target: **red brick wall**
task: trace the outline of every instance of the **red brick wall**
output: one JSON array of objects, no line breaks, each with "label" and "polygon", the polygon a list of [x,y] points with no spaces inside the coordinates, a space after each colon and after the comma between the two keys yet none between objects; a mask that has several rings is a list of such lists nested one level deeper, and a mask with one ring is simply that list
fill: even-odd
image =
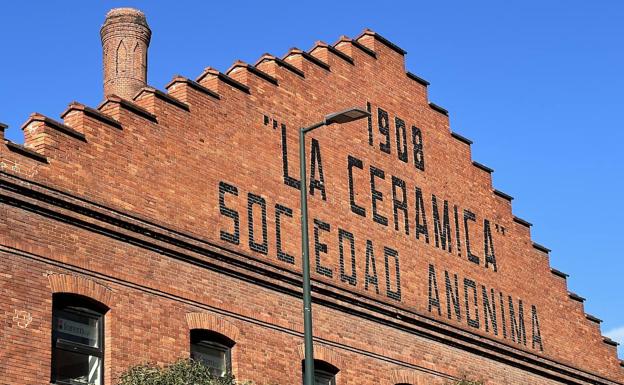
[{"label": "red brick wall", "polygon": [[[28,252],[20,252],[2,247],[3,296],[0,302],[3,333],[11,342],[0,360],[2,383],[44,383],[49,372],[50,354],[51,297],[53,292],[78,292],[102,301],[111,308],[106,317],[106,378],[108,383],[129,365],[147,362],[165,363],[188,355],[189,337],[188,313],[201,313],[230,325],[217,330],[236,337],[236,343],[233,353],[233,370],[237,377],[264,383],[295,384],[300,382],[300,347],[302,343],[301,306],[299,298],[250,285],[228,276],[160,256],[115,240],[48,219],[40,219],[38,228],[30,229],[30,239],[25,235],[29,226],[19,219],[25,219],[19,209],[9,208],[9,235]],[[315,333],[319,340],[316,357],[326,359],[340,368],[339,383],[369,383],[394,384],[395,371],[405,371],[422,383],[444,383],[446,376],[466,376],[486,379],[488,384],[530,383],[545,384],[554,382],[419,336],[322,306],[314,307]],[[25,328],[17,326],[16,312],[27,312],[33,319]],[[64,239],[72,237],[71,247]]]},{"label": "red brick wall", "polygon": [[[26,123],[26,146],[37,150],[36,155],[12,146],[1,146],[3,211],[0,237],[7,274],[0,277],[7,294],[0,304],[4,316],[2,336],[16,336],[0,362],[0,375],[18,382],[35,372],[48,379],[51,285],[44,272],[79,274],[110,288],[112,305],[107,320],[108,380],[129,365],[147,360],[165,362],[189,353],[186,313],[204,311],[223,317],[240,331],[234,359],[236,375],[262,382],[297,383],[300,379],[298,348],[301,337],[299,288],[300,250],[298,190],[284,184],[281,124],[286,124],[289,175],[298,178],[296,128],[317,121],[326,113],[353,106],[373,109],[371,147],[367,120],[320,129],[308,135],[319,143],[325,184],[326,201],[317,189],[309,202],[310,215],[331,225],[330,232],[320,232],[319,241],[328,245],[327,254],[321,253],[321,264],[334,272],[332,278],[316,273],[313,222],[311,226],[312,269],[319,303],[315,305],[315,335],[341,359],[340,384],[381,376],[389,384],[413,372],[418,384],[466,374],[492,383],[545,383],[555,377],[562,381],[624,381],[624,374],[613,346],[604,343],[598,325],[586,319],[581,303],[568,296],[564,279],[551,273],[547,254],[533,247],[528,226],[514,219],[509,201],[492,189],[490,173],[472,163],[469,144],[451,135],[447,116],[429,105],[426,87],[405,74],[403,55],[370,32],[354,41],[344,38],[336,46],[343,56],[321,44],[310,52],[330,69],[294,51],[282,61],[268,55],[256,65],[267,77],[239,63],[228,73],[235,81],[208,68],[198,79],[199,85],[178,77],[169,85],[169,96],[147,88],[131,104],[112,97],[95,111],[74,103],[63,115],[65,125],[35,119]],[[472,253],[479,255],[479,265],[468,260],[465,234],[459,251],[453,234],[451,253],[435,246],[432,194],[437,198],[439,212],[449,201],[451,232],[455,233],[453,207],[458,206],[460,234],[465,233],[463,209],[474,213],[475,221],[468,220]],[[254,251],[249,245],[248,200],[250,192],[266,201],[267,253]],[[340,279],[338,229],[354,234],[357,278],[354,285]],[[392,175],[406,182],[409,234],[395,230],[392,203]],[[461,320],[448,315],[444,271],[458,275]],[[387,227],[372,220],[370,165],[384,171],[386,179],[374,179],[384,200],[377,200],[378,212],[388,218]],[[482,287],[495,290],[498,334],[485,330]],[[429,242],[415,236],[415,187],[421,189],[428,225]],[[527,345],[512,341],[509,296],[516,315],[522,299]],[[355,202],[366,209],[365,218],[354,213],[350,205],[347,156],[362,159],[363,169],[354,168]],[[294,265],[277,258],[276,203],[292,209],[292,217],[281,215],[281,249],[294,257]],[[402,296],[388,295],[386,272],[390,275],[390,291],[397,292],[392,258],[384,265],[384,246],[398,251]],[[373,242],[380,294],[366,280],[366,240]],[[409,160],[403,163],[397,156],[395,116],[405,121]],[[410,132],[412,125],[421,129],[425,170],[415,167]],[[379,149],[384,137],[378,127],[378,107],[389,113],[390,155]],[[232,218],[223,214],[229,209],[239,213],[239,245],[224,240],[221,233],[234,231]],[[496,267],[485,264],[485,218],[495,247]],[[21,309],[31,313],[32,323],[24,330],[11,321]],[[533,343],[532,305],[537,310],[542,347]],[[262,239],[261,209],[253,205],[255,241]],[[222,207],[219,203],[220,181],[238,187],[238,196],[226,193]],[[479,313],[479,327],[471,327],[466,316],[465,292],[472,317]],[[344,241],[345,274],[351,275],[349,242]],[[506,332],[504,336],[499,293],[503,294]],[[477,310],[473,307],[472,281],[477,292]],[[438,297],[429,272],[434,265]],[[119,221],[137,223],[136,227],[122,225]],[[57,193],[37,184],[72,194]],[[180,260],[201,261],[201,266]],[[32,349],[28,357],[19,349]]]}]

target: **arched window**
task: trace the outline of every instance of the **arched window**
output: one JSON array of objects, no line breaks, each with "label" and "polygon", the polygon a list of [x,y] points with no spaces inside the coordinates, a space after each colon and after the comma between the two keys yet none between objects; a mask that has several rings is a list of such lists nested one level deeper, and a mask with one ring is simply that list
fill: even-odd
[{"label": "arched window", "polygon": [[52,372],[51,377],[52,383],[73,385],[77,384],[92,385],[103,385],[102,373],[103,361],[103,349],[104,313],[108,310],[104,306],[95,301],[83,296],[63,293],[53,295],[52,334]]},{"label": "arched window", "polygon": [[190,348],[191,358],[202,363],[211,369],[213,374],[221,377],[232,372],[231,361],[231,350],[235,342],[227,337],[212,331],[200,329],[195,329],[191,331],[191,344]]},{"label": "arched window", "polygon": [[[314,360],[314,378],[315,385],[336,385],[336,376],[339,371],[339,369],[332,365],[324,361],[320,360]],[[302,372],[304,378],[305,376],[305,364],[302,360]]]}]

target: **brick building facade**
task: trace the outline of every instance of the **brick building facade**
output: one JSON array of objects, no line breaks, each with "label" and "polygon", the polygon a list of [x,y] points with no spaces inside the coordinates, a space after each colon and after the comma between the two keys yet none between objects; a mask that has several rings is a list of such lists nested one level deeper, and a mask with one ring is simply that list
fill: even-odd
[{"label": "brick building facade", "polygon": [[308,51],[293,49],[281,58],[266,54],[253,65],[237,61],[225,74],[209,67],[194,80],[175,75],[165,92],[146,86],[147,50],[151,33],[141,12],[125,9],[110,12],[102,31],[106,99],[95,109],[73,101],[57,120],[33,113],[23,126],[25,145],[5,141],[1,125],[0,169],[0,384],[62,383],[63,371],[84,361],[89,373],[82,379],[108,385],[128,366],[145,362],[167,363],[191,354],[192,347],[205,342],[206,356],[222,354],[235,376],[262,384],[301,384],[303,351],[297,128],[315,122],[328,113],[355,106],[370,110],[370,119],[316,130],[308,141],[310,237],[314,308],[315,358],[336,384],[443,384],[464,376],[493,384],[624,384],[624,370],[613,341],[601,335],[599,319],[583,312],[583,298],[566,290],[566,275],[549,266],[548,249],[531,241],[530,223],[513,215],[510,196],[493,188],[490,168],[471,160],[470,141],[450,129],[447,111],[427,100],[427,82],[404,69],[404,50],[368,29],[355,39],[342,37],[333,45],[318,42]]}]

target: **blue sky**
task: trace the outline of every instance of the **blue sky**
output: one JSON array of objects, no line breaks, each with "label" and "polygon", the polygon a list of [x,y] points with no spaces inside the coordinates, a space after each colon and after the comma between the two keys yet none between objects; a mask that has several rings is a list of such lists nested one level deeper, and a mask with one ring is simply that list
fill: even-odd
[{"label": "blue sky", "polygon": [[15,141],[23,141],[19,127],[34,110],[56,118],[73,99],[95,107],[102,99],[100,28],[106,12],[112,7],[131,6],[144,10],[154,34],[150,48],[149,83],[161,89],[176,73],[195,78],[207,65],[225,71],[237,58],[252,63],[265,51],[280,56],[293,46],[308,50],[317,39],[333,43],[341,35],[355,36],[368,26],[408,51],[406,68],[430,81],[430,100],[450,110],[452,129],[474,140],[473,158],[495,169],[494,187],[515,196],[513,213],[533,223],[533,240],[552,248],[551,266],[570,274],[569,289],[586,298],[585,311],[605,320],[601,329],[624,344],[624,313],[622,241],[624,170],[622,145],[624,141],[624,48],[624,1],[528,0],[520,1],[397,1],[391,6],[382,1],[246,2],[179,1],[172,3],[149,1],[78,1],[2,2],[0,17],[0,53],[0,121],[11,125],[6,136]]}]

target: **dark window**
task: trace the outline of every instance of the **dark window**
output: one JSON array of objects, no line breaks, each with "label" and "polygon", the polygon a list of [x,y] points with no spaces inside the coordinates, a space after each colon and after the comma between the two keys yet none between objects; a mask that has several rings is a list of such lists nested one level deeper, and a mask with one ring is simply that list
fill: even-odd
[{"label": "dark window", "polygon": [[57,384],[80,385],[102,385],[103,349],[103,315],[106,310],[103,306],[85,297],[71,294],[55,294],[53,298],[52,353],[52,382]]},{"label": "dark window", "polygon": [[[332,365],[324,361],[318,360],[314,360],[314,378],[315,385],[336,385],[335,377],[339,370],[339,369]],[[302,371],[304,377],[305,375],[305,364],[306,363],[302,362]]]},{"label": "dark window", "polygon": [[235,343],[234,341],[218,333],[206,330],[197,330],[191,330],[191,345],[190,350],[192,359],[200,362],[211,369],[213,375],[221,377],[231,373],[231,350]]}]

